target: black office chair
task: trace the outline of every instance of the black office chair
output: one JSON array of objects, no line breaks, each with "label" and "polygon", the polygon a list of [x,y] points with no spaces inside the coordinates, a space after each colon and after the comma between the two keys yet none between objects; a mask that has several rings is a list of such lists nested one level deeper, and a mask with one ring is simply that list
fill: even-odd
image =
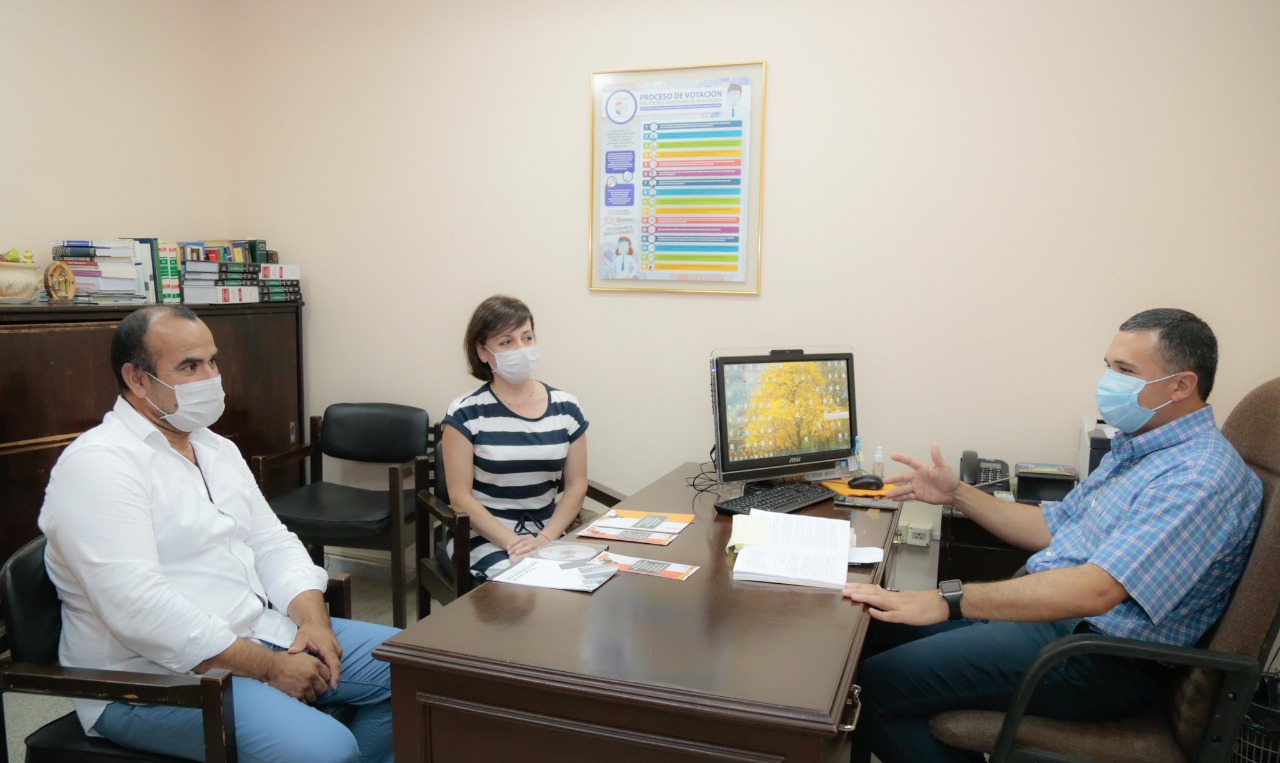
[{"label": "black office chair", "polygon": [[[405,550],[415,539],[408,527],[415,520],[414,488],[404,489],[404,482],[416,469],[427,468],[431,428],[428,414],[423,409],[388,403],[330,404],[323,416],[310,418],[311,442],[279,454],[252,457],[252,464],[260,486],[266,489],[269,471],[310,458],[310,483],[269,499],[270,506],[284,524],[304,542],[317,564],[322,566],[325,545],[386,550],[390,551],[394,625],[400,629],[407,625]],[[387,489],[373,490],[326,482],[323,478],[323,456],[359,462],[389,464]]]},{"label": "black office chair", "polygon": [[[199,708],[203,712],[206,759],[209,763],[233,763],[237,760],[231,674],[224,670],[211,670],[202,676],[181,676],[92,669],[58,667],[58,650],[61,628],[61,603],[43,564],[46,540],[42,535],[21,548],[0,569],[0,604],[14,662],[0,667],[0,760],[9,760],[3,709],[3,693],[10,692]],[[27,763],[154,763],[182,760],[174,757],[131,750],[85,734],[74,711],[39,728],[25,739]],[[331,576],[326,596],[332,616],[349,617],[351,597],[350,578],[346,574]]]},{"label": "black office chair", "polygon": [[[415,529],[418,559],[418,618],[429,616],[432,598],[446,605],[466,593],[479,584],[470,571],[470,521],[466,515],[456,513],[450,506],[442,459],[441,424],[432,428],[432,440],[435,445],[433,456],[418,473],[416,501],[420,511]],[[597,482],[588,480],[587,498],[609,508],[621,502],[626,496]],[[574,530],[595,515],[585,507],[569,530]]]}]

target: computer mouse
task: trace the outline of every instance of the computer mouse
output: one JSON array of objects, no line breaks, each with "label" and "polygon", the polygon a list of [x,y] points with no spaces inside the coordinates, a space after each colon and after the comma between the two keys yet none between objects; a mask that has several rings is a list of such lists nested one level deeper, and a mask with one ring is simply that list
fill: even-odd
[{"label": "computer mouse", "polygon": [[848,482],[848,487],[852,489],[863,490],[879,490],[883,488],[884,484],[882,478],[873,474],[862,474],[850,478]]}]

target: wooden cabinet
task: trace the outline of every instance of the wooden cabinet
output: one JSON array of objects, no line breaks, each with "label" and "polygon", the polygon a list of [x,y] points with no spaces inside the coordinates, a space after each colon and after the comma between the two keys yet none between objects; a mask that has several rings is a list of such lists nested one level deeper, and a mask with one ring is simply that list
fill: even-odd
[{"label": "wooden cabinet", "polygon": [[1014,548],[985,530],[975,522],[954,509],[944,508],[942,518],[938,580],[959,579],[966,582],[995,581],[1009,579],[1029,558],[1028,552]]},{"label": "wooden cabinet", "polygon": [[[116,324],[138,306],[61,306],[33,305],[29,306],[0,306],[0,561],[38,534],[36,522],[50,471],[65,446],[83,432],[99,423],[119,393],[110,365],[110,340]],[[192,306],[215,336],[226,395],[226,412],[212,429],[234,441],[245,457],[281,451],[298,441],[304,416],[300,303]],[[300,484],[300,474],[285,472],[268,489],[272,491]]]}]

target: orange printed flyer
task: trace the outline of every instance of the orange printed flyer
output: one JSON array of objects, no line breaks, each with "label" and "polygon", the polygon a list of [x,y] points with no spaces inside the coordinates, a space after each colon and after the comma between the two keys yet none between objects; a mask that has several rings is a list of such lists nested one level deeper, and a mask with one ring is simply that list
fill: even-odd
[{"label": "orange printed flyer", "polygon": [[616,509],[612,509],[596,519],[592,524],[595,528],[629,529],[671,534],[678,533],[694,521],[694,514],[678,514],[663,512],[653,512]]},{"label": "orange printed flyer", "polygon": [[607,551],[600,554],[592,563],[617,565],[619,571],[678,580],[685,580],[698,570],[698,566],[678,564],[664,561],[643,559],[615,554]]},{"label": "orange printed flyer", "polygon": [[578,532],[578,537],[585,538],[623,541],[665,546],[675,539],[675,534],[632,529],[601,527],[597,524],[593,524]]}]

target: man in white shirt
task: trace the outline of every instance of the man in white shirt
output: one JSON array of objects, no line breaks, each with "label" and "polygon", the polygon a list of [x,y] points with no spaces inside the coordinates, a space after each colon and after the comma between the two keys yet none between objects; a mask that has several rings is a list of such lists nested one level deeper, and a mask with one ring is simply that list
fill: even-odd
[{"label": "man in white shirt", "polygon": [[[208,430],[224,410],[215,341],[205,324],[185,306],[163,305],[136,310],[121,322],[112,338],[112,366],[122,393],[102,422],[68,446],[53,469],[38,524],[48,539],[45,564],[62,600],[62,665],[184,675],[221,667],[232,672],[238,750],[241,761],[304,760],[313,763],[392,760],[389,668],[369,652],[397,631],[389,627],[329,618],[322,595],[327,577],[269,508],[235,444]],[[82,700],[75,705],[84,729],[128,747],[204,760],[200,710]],[[343,703],[359,707],[349,728],[316,707]]]}]

